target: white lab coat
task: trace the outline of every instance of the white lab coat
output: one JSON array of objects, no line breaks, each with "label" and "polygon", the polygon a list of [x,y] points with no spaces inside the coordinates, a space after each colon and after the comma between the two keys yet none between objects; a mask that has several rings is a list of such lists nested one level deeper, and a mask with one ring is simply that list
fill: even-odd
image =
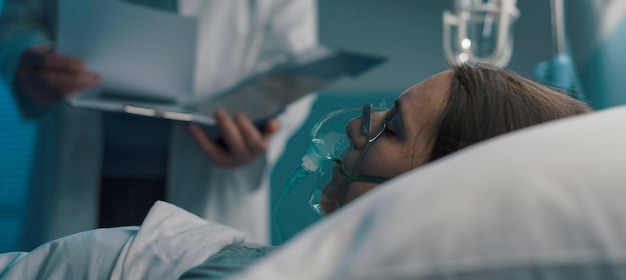
[{"label": "white lab coat", "polygon": [[[27,249],[47,241],[76,232],[88,230],[97,226],[100,175],[103,143],[102,137],[101,116],[98,112],[72,109],[64,106],[41,108],[23,96],[14,95],[25,115],[40,117],[37,151],[33,170],[31,195],[23,237],[22,248]],[[206,95],[231,85],[241,79],[281,61],[286,55],[317,45],[317,23],[316,4],[314,0],[179,0],[178,13],[199,17],[199,38],[194,87],[198,94]],[[280,116],[281,130],[274,136],[265,156],[248,165],[234,170],[217,167],[204,155],[181,125],[172,124],[169,152],[167,196],[170,202],[204,218],[236,228],[244,232],[249,242],[265,242],[269,241],[269,181],[271,168],[283,150],[288,139],[305,120],[315,95],[310,95],[293,104]],[[44,31],[33,26],[33,13],[39,11],[46,17],[48,27],[55,26],[56,0],[6,0],[0,30],[0,72],[7,81],[12,81],[19,55],[24,49],[40,44],[50,44],[54,30]],[[152,0],[140,2],[152,2],[159,6],[163,1]]]}]

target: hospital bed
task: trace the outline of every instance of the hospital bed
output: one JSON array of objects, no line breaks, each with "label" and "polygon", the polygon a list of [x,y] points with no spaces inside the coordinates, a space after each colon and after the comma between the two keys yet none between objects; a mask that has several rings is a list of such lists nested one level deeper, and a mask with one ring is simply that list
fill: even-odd
[{"label": "hospital bed", "polygon": [[626,106],[542,124],[488,140],[393,179],[304,231],[283,246],[267,254],[251,254],[247,260],[253,264],[239,272],[235,269],[220,274],[202,273],[203,264],[230,246],[241,244],[244,238],[241,233],[225,226],[205,221],[169,204],[157,203],[142,226],[100,230],[82,233],[49,243],[28,254],[18,253],[0,256],[0,278],[13,279],[175,279],[187,272],[195,272],[193,279],[209,279],[210,274],[235,279],[549,279],[626,279],[626,144]]}]

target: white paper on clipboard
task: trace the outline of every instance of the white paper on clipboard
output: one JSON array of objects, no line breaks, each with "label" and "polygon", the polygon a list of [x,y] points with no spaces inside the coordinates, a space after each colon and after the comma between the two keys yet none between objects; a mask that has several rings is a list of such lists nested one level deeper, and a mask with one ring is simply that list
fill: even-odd
[{"label": "white paper on clipboard", "polygon": [[322,46],[318,46],[294,55],[287,61],[267,71],[251,77],[223,91],[216,93],[210,97],[203,97],[172,102],[163,100],[104,96],[98,95],[96,90],[84,93],[78,98],[69,100],[70,105],[79,108],[118,112],[157,118],[196,123],[208,126],[215,126],[215,121],[212,114],[216,109],[221,108],[229,112],[244,112],[256,123],[261,123],[281,112],[287,105],[309,93],[318,91],[345,76],[357,76],[380,64],[385,60],[383,57],[329,49]]},{"label": "white paper on clipboard", "polygon": [[123,2],[118,0],[60,0],[58,21],[56,50],[60,53],[72,56],[83,60],[88,68],[99,74],[102,79],[101,85],[104,90],[115,92],[122,92],[129,97],[150,98],[175,101],[182,93],[192,92],[197,38],[197,19]]},{"label": "white paper on clipboard", "polygon": [[260,123],[279,113],[290,103],[307,94],[321,89],[344,76],[355,76],[374,67],[383,61],[381,57],[334,50],[319,46],[292,55],[283,63],[240,82],[232,87],[207,97],[196,98],[192,93],[197,39],[197,20],[116,0],[60,0],[57,51],[82,59],[90,69],[100,74],[103,79],[99,87],[86,90],[67,100],[68,105],[78,108],[130,114],[148,117],[196,123],[208,126],[214,126],[213,112],[219,107],[231,112],[245,112],[251,120]]}]

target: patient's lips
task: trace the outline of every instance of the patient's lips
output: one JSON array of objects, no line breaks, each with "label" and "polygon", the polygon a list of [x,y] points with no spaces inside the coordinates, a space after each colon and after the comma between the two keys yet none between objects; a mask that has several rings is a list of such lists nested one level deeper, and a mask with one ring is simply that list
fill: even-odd
[{"label": "patient's lips", "polygon": [[[320,206],[322,210],[325,214],[329,214],[341,207],[344,203],[344,201],[339,201],[344,199],[348,188],[347,184],[346,176],[340,173],[337,165],[335,165],[332,170],[332,176],[331,181],[324,188],[320,197]],[[354,166],[355,158],[357,158],[359,154],[353,151],[346,155],[343,159],[343,163],[345,168],[350,168]]]}]

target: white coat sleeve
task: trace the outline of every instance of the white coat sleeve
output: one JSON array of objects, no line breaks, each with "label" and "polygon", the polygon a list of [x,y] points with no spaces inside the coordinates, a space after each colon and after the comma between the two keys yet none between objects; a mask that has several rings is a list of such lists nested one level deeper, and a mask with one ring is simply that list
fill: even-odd
[{"label": "white coat sleeve", "polygon": [[[318,41],[317,26],[317,2],[313,0],[276,0],[272,2],[271,11],[266,24],[264,40],[259,53],[255,68],[259,71],[271,68],[288,56],[300,52],[317,45]],[[281,129],[273,137],[268,150],[265,162],[267,165],[262,170],[268,167],[271,169],[283,152],[287,142],[306,120],[316,97],[313,93],[294,102],[286,108],[279,118]],[[255,186],[260,186],[266,182],[259,181]],[[257,176],[261,181],[262,176]]]},{"label": "white coat sleeve", "polygon": [[15,91],[13,87],[15,73],[22,53],[27,49],[36,46],[50,46],[52,33],[55,25],[53,19],[46,16],[51,10],[56,12],[56,2],[36,0],[5,0],[0,17],[0,76],[12,92],[23,116],[29,118],[35,118],[41,116],[47,108],[36,103],[27,96]]},{"label": "white coat sleeve", "polygon": [[318,41],[317,27],[318,23],[317,18],[317,5],[315,0],[300,0],[296,1],[290,0],[280,0],[275,2],[267,29],[268,34],[266,34],[265,42],[261,50],[259,63],[264,64],[264,60],[274,60],[277,56],[296,53],[317,45]]},{"label": "white coat sleeve", "polygon": [[[276,0],[274,4],[268,25],[264,43],[261,49],[258,65],[264,67],[277,61],[282,57],[303,51],[318,45],[318,26],[317,1],[313,0]],[[312,105],[316,98],[316,94],[312,93],[289,105],[279,117],[282,129],[275,135],[268,151],[267,162],[271,168],[283,152],[287,142],[306,120],[310,112]]]}]

